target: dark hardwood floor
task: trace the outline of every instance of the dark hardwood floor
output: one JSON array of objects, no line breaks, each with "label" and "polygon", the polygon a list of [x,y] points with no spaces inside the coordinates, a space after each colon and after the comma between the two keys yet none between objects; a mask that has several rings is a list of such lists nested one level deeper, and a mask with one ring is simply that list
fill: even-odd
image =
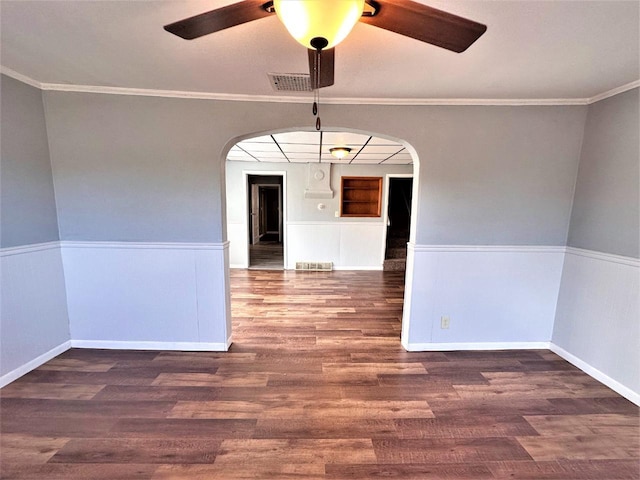
[{"label": "dark hardwood floor", "polygon": [[640,479],[639,408],[548,351],[438,352],[406,353],[399,344],[404,275],[394,272],[271,272],[232,270],[233,345],[229,353],[76,350],[68,351],[1,390],[1,477],[5,479],[278,479],[577,479]]}]

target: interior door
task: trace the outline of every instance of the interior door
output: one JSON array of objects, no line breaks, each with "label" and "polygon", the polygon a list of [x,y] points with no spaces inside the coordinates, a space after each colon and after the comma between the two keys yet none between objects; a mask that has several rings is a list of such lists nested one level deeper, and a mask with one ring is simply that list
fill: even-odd
[{"label": "interior door", "polygon": [[259,186],[255,184],[251,184],[251,208],[250,212],[251,230],[251,244],[256,244],[259,242],[260,234],[260,205],[259,190]]},{"label": "interior door", "polygon": [[267,223],[268,206],[267,193],[268,193],[265,187],[259,187],[259,219],[259,232],[261,236],[268,233]]}]

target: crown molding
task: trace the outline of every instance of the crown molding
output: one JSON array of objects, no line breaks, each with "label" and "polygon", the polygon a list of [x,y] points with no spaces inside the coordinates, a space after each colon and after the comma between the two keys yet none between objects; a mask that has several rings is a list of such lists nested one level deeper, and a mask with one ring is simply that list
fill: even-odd
[{"label": "crown molding", "polygon": [[635,88],[640,87],[640,80],[637,80],[621,86],[602,93],[590,98],[588,104],[592,104],[605,99],[630,90]]},{"label": "crown molding", "polygon": [[[45,91],[52,91],[137,96],[196,99],[227,101],[260,102],[275,103],[307,103],[313,100],[310,92],[308,96],[285,96],[234,94],[133,88],[49,83],[40,82],[9,68],[0,65],[0,72],[22,82]],[[635,88],[640,87],[640,79],[589,98],[512,99],[490,99],[456,98],[435,99],[423,98],[355,98],[323,97],[322,104],[359,105],[420,106],[551,106],[574,105],[588,105]]]},{"label": "crown molding", "polygon": [[34,87],[43,90],[43,84],[27,76],[13,70],[4,66],[0,65],[0,73]]}]

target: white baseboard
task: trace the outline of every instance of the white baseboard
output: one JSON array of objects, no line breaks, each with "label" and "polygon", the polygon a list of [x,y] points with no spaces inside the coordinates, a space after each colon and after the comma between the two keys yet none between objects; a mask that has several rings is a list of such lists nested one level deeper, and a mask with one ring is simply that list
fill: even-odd
[{"label": "white baseboard", "polygon": [[382,265],[378,266],[337,266],[333,265],[333,270],[338,271],[380,271],[384,270]]},{"label": "white baseboard", "polygon": [[152,341],[113,341],[91,340],[71,340],[71,347],[76,348],[99,349],[134,350],[160,350],[189,351],[227,351],[228,347],[227,343],[195,342],[174,342]]},{"label": "white baseboard", "polygon": [[411,352],[416,351],[450,351],[473,350],[483,351],[490,350],[511,350],[540,349],[550,349],[550,342],[480,342],[476,343],[468,342],[460,343],[407,343],[402,345],[406,350]]},{"label": "white baseboard", "polygon": [[549,349],[590,376],[599,381],[619,394],[640,407],[640,394],[623,385],[599,370],[555,344],[551,341]]},{"label": "white baseboard", "polygon": [[0,388],[5,386],[33,370],[71,348],[71,341],[66,341],[23,365],[0,377]]}]

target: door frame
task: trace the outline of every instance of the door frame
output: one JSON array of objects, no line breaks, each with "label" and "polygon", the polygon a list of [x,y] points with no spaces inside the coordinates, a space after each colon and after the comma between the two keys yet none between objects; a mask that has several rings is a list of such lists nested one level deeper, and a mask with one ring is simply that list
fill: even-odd
[{"label": "door frame", "polygon": [[[287,223],[287,186],[286,171],[278,170],[243,170],[243,188],[244,192],[242,213],[243,217],[243,223],[245,231],[244,237],[246,258],[243,268],[248,269],[250,262],[249,221],[249,199],[248,184],[249,176],[260,176],[264,177],[271,176],[278,176],[282,177],[282,188],[280,197],[281,201],[280,218],[283,248],[283,269],[286,270],[288,263],[288,246]],[[265,184],[263,185],[273,186],[273,184]]]},{"label": "door frame", "polygon": [[[385,176],[384,200],[383,229],[381,259],[381,265],[384,265],[386,251],[386,247],[388,226],[389,194],[390,190],[390,178],[414,178],[414,173],[409,174],[391,173]],[[414,212],[414,204],[413,199],[414,193],[412,190],[411,206],[410,229],[410,236],[411,234],[411,230],[414,224],[413,220]]]}]

